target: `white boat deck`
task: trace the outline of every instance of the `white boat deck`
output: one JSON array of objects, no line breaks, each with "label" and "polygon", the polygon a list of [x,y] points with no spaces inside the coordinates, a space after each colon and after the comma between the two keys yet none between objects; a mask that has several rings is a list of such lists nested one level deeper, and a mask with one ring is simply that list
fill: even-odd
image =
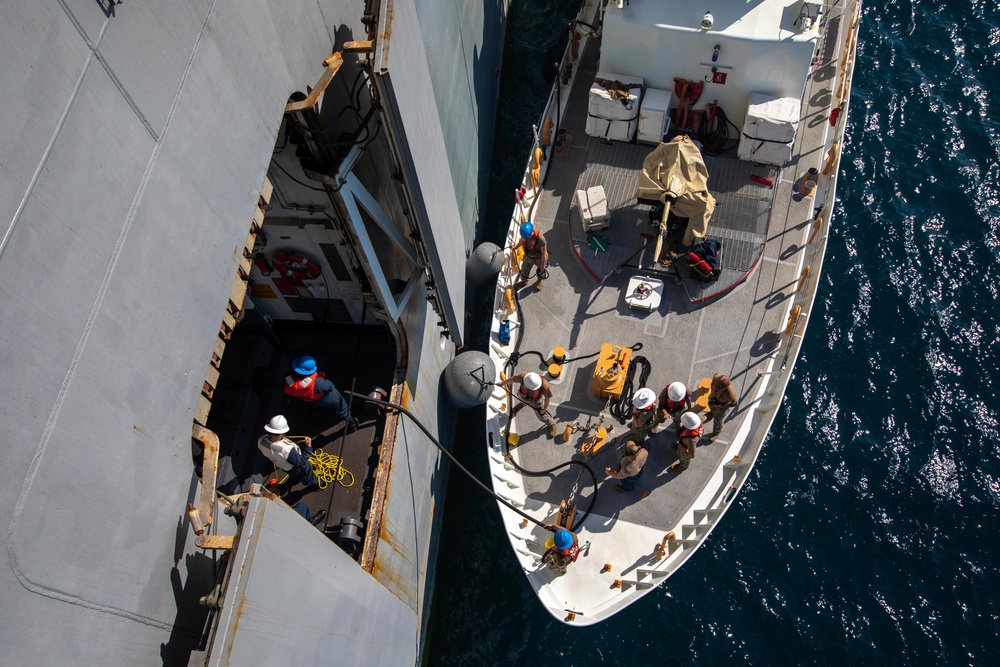
[{"label": "white boat deck", "polygon": [[[672,574],[702,541],[727,508],[754,461],[772,419],[758,413],[767,391],[783,387],[791,367],[781,373],[789,337],[782,334],[801,280],[807,292],[815,289],[815,281],[802,281],[802,268],[814,261],[813,221],[822,198],[833,190],[817,190],[817,197],[802,197],[796,182],[809,167],[822,168],[830,133],[828,96],[815,94],[831,87],[830,77],[810,76],[792,161],[781,170],[739,161],[733,157],[707,157],[709,186],[718,203],[707,237],[723,240],[723,279],[706,285],[688,279],[687,261],[651,270],[653,243],[641,235],[656,233],[649,225],[649,205],[634,198],[638,170],[653,146],[603,142],[584,134],[587,91],[595,73],[592,40],[582,57],[562,125],[572,137],[567,153],[552,157],[537,199],[531,201],[530,220],[547,236],[550,277],[538,293],[530,285],[520,292],[520,313],[512,314],[514,340],[503,347],[496,338],[498,320],[494,320],[491,352],[502,367],[516,348],[519,362],[506,373],[537,371],[544,375],[554,347],[564,347],[570,360],[559,380],[552,381],[552,412],[559,423],[559,436],[549,440],[546,427],[526,408],[510,427],[521,442],[509,452],[517,466],[534,471],[547,470],[571,460],[585,462],[597,477],[596,494],[590,473],[581,465],[572,465],[542,476],[521,475],[505,458],[500,429],[507,425],[506,395],[497,389],[487,411],[494,488],[540,520],[551,522],[561,500],[576,503],[580,516],[591,510],[576,532],[590,547],[564,575],[550,571],[538,562],[550,533],[501,508],[515,551],[540,599],[554,616],[586,625],[606,618]],[[648,359],[652,371],[644,385],[658,393],[671,381],[682,381],[691,389],[716,372],[730,375],[740,406],[730,414],[722,436],[714,444],[703,438],[689,469],[679,475],[666,469],[676,458],[673,429],[666,425],[646,442],[650,455],[634,492],[617,492],[604,467],[616,469],[622,453],[612,441],[590,460],[579,451],[588,434],[582,429],[564,443],[561,430],[570,423],[585,427],[606,411],[606,402],[593,396],[590,387],[600,344],[643,347],[635,353]],[[608,197],[612,226],[598,233],[610,242],[604,252],[591,249],[573,200],[575,189],[603,184]],[[630,308],[625,302],[626,283],[635,275],[663,280],[662,302],[652,313]],[[496,292],[499,315],[508,279],[502,275]],[[750,173],[774,180],[773,190],[749,179]],[[656,546],[672,531],[664,558],[656,555]],[[605,420],[616,436],[628,431],[627,426]],[[827,40],[834,47],[844,41],[836,35]],[[508,243],[512,242],[517,226],[512,224]]]}]

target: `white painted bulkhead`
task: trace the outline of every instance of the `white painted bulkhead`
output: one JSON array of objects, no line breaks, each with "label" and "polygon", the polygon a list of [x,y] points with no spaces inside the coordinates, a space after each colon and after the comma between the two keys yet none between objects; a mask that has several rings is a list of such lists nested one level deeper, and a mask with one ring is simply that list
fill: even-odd
[{"label": "white painted bulkhead", "polygon": [[[664,2],[637,0],[619,9],[613,2],[608,7],[604,19],[600,66],[602,71],[644,78],[646,88],[674,90],[674,78],[704,82],[704,90],[694,108],[699,110],[716,99],[737,127],[741,127],[752,91],[782,97],[801,98],[817,36],[816,27],[800,33],[795,24],[801,2],[787,5],[777,0],[763,0],[751,8],[742,0],[730,0],[701,4],[672,0]],[[716,21],[711,31],[699,29],[701,18],[710,9]],[[712,83],[712,66],[727,76],[724,84]],[[717,61],[712,61],[715,44],[720,46]],[[763,28],[775,24],[782,26],[777,30]]]}]

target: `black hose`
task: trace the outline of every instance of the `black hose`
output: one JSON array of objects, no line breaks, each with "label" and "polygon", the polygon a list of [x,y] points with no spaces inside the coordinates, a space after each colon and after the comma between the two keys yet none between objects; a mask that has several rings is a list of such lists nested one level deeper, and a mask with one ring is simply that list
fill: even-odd
[{"label": "black hose", "polygon": [[[740,131],[729,119],[721,107],[716,106],[715,111],[716,125],[714,129],[709,127],[710,121],[709,116],[711,112],[707,110],[702,114],[697,131],[696,137],[702,144],[704,153],[711,156],[719,155],[735,148],[739,141]],[[735,130],[735,139],[731,138],[729,131],[730,126]]]},{"label": "black hose", "polygon": [[640,355],[636,355],[632,359],[627,372],[626,379],[621,392],[619,400],[609,406],[609,412],[622,424],[627,423],[631,416],[631,400],[633,395],[635,370],[638,365],[642,367],[639,377],[639,387],[644,387],[651,371],[651,364],[646,358]]},{"label": "black hose", "polygon": [[542,365],[547,365],[547,361],[541,352],[532,350],[522,353],[512,352],[508,360],[508,365],[515,366],[524,356],[533,355],[538,357]]},{"label": "black hose", "polygon": [[[600,351],[594,353],[586,355],[570,358],[568,357],[564,359],[564,363],[574,362],[599,356]],[[643,348],[643,344],[641,342],[637,342],[633,345],[628,348],[634,352],[638,352]]]},{"label": "black hose", "polygon": [[400,405],[351,391],[342,392],[355,398],[396,410],[408,416],[432,442],[456,467],[483,490],[504,505],[527,520],[545,529],[546,525],[517,508],[494,492],[482,482],[458,461],[423,424],[414,414]]},{"label": "black hose", "polygon": [[[517,463],[510,454],[508,441],[504,437],[503,442],[505,457],[521,474],[534,477],[546,476],[554,473],[555,471],[575,465],[579,465],[590,474],[594,490],[591,500],[581,518],[572,526],[571,531],[576,532],[577,528],[588,518],[592,511],[598,494],[598,487],[596,475],[590,467],[584,462],[571,460],[543,471],[533,471],[524,468]],[[522,334],[518,335],[513,351],[504,367],[513,370],[514,366],[511,360],[517,358],[522,340],[525,327],[525,321],[518,296],[515,290],[513,298]],[[508,401],[508,425],[511,421],[513,401]],[[517,394],[511,392],[511,397]]]}]

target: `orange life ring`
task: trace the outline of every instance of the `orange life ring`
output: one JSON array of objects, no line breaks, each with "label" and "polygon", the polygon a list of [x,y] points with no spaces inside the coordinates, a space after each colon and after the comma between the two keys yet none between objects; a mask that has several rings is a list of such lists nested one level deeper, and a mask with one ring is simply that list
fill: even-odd
[{"label": "orange life ring", "polygon": [[320,277],[321,273],[321,267],[315,262],[309,259],[300,253],[292,251],[282,251],[275,254],[273,262],[273,266],[282,277],[299,280],[312,280]]}]

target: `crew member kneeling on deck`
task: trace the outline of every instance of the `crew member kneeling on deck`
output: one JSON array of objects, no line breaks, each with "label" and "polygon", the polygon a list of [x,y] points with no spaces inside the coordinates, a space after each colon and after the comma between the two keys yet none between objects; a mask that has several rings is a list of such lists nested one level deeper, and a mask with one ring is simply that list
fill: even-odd
[{"label": "crew member kneeling on deck", "polygon": [[303,356],[295,359],[292,363],[292,374],[286,376],[285,381],[284,393],[310,403],[317,408],[331,411],[342,421],[346,422],[347,434],[355,431],[358,426],[357,420],[350,414],[348,403],[330,380],[325,379],[325,374],[318,371],[316,360],[310,356]]},{"label": "crew member kneeling on deck", "polygon": [[633,395],[630,428],[630,435],[634,437],[636,442],[641,445],[646,439],[654,422],[656,411],[656,396],[653,390],[646,388],[641,388]]},{"label": "crew member kneeling on deck", "polygon": [[697,445],[704,433],[704,429],[701,419],[696,413],[689,411],[682,414],[680,418],[680,430],[677,449],[678,461],[670,466],[669,470],[676,472],[682,472],[688,468],[692,459],[695,458]]},{"label": "crew member kneeling on deck", "polygon": [[648,457],[648,451],[644,448],[639,446],[634,439],[628,438],[625,444],[625,455],[621,460],[618,472],[613,472],[610,467],[606,467],[606,473],[611,477],[621,481],[614,487],[620,491],[633,491],[637,481],[642,476],[642,469]]},{"label": "crew member kneeling on deck", "polygon": [[318,480],[308,459],[312,456],[311,438],[305,437],[301,446],[284,436],[289,430],[288,422],[283,415],[276,415],[263,427],[267,434],[260,437],[257,444],[259,449],[263,455],[273,462],[276,468],[286,472],[293,483],[300,483],[308,487],[318,487]]},{"label": "crew member kneeling on deck", "polygon": [[517,281],[514,286],[515,290],[520,290],[528,281],[531,268],[536,265],[538,266],[538,278],[535,289],[540,291],[547,273],[546,269],[548,257],[546,238],[535,228],[531,222],[525,222],[520,227],[519,232],[521,239],[514,248],[523,247],[524,251],[524,256],[521,262]]},{"label": "crew member kneeling on deck", "polygon": [[565,574],[570,563],[576,562],[580,552],[580,548],[576,534],[568,530],[549,523],[546,529],[554,531],[553,546],[547,549],[542,557],[542,563],[547,564],[549,569],[558,571]]},{"label": "crew member kneeling on deck", "polygon": [[731,384],[730,378],[726,375],[717,373],[713,376],[708,401],[709,411],[705,414],[706,422],[713,419],[713,428],[709,439],[712,443],[718,438],[722,431],[725,418],[730,411],[737,403],[737,395]]},{"label": "crew member kneeling on deck", "polygon": [[676,431],[680,432],[678,420],[681,414],[692,409],[692,403],[686,387],[682,382],[672,382],[663,389],[658,398],[658,404],[659,408],[653,421],[651,432],[655,433],[659,425],[665,422],[668,418],[672,420]]},{"label": "crew member kneeling on deck", "polygon": [[504,387],[516,382],[519,386],[511,416],[511,421],[525,405],[530,406],[541,421],[549,426],[549,438],[554,437],[557,431],[557,423],[548,411],[552,395],[551,388],[548,381],[535,372],[526,372],[511,377],[498,383],[497,386]]}]

